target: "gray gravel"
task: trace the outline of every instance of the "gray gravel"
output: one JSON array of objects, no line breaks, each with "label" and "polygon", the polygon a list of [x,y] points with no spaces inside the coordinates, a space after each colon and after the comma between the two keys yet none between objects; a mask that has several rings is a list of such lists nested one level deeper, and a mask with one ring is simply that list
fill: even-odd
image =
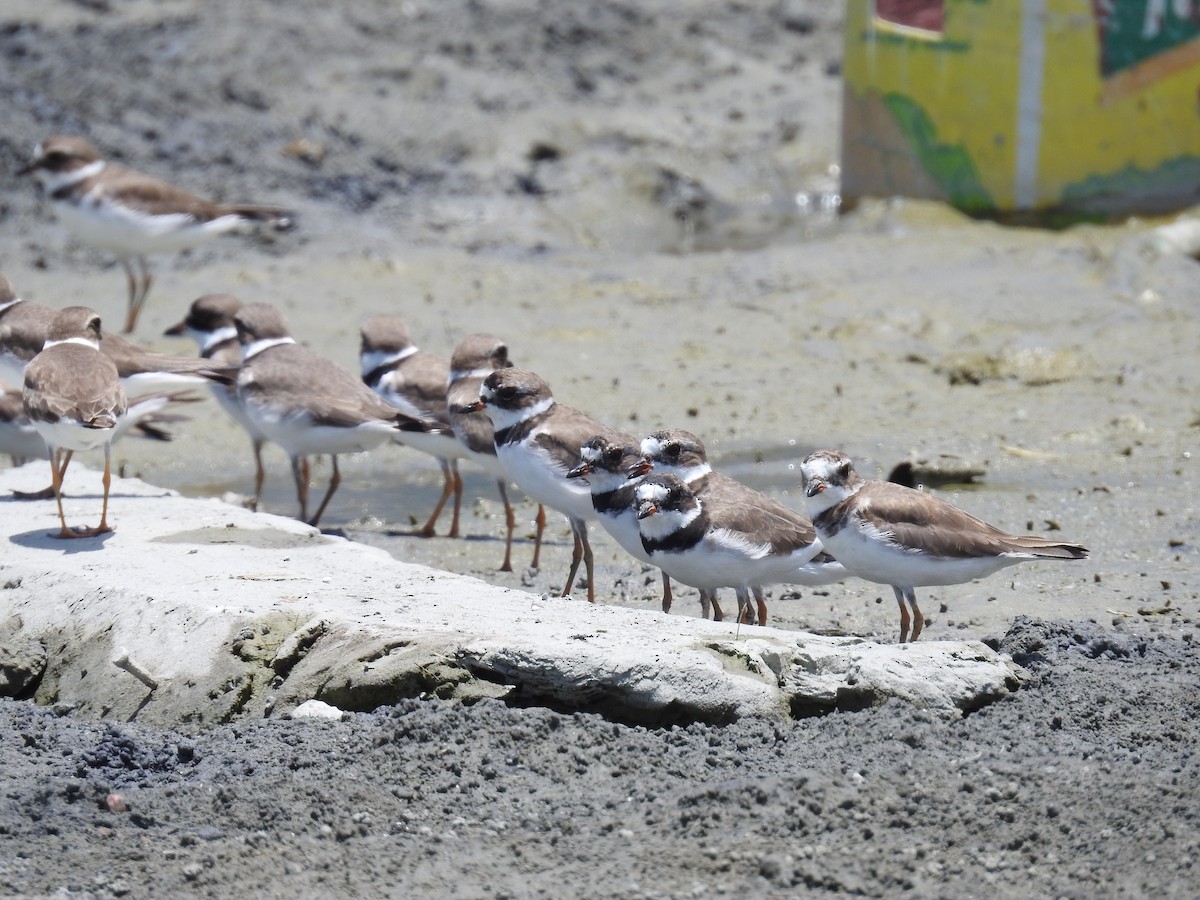
[{"label": "gray gravel", "polygon": [[785,897],[801,892],[954,897],[1091,896],[1194,897],[1200,856],[1197,742],[1200,738],[1199,663],[1191,641],[1023,619],[996,642],[1034,672],[1030,686],[960,721],[944,721],[904,704],[781,724],[745,720],[727,728],[700,725],[654,730],[543,709],[512,709],[490,700],[465,708],[420,698],[334,722],[256,722],[187,735],[115,723],[86,723],[20,702],[0,702],[5,738],[0,889],[19,894],[75,896],[715,897]]}]

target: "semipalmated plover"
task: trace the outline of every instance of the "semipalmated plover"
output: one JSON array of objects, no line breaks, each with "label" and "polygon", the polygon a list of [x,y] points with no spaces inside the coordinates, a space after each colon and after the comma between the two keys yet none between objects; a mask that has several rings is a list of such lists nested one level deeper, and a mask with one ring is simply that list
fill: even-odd
[{"label": "semipalmated plover", "polygon": [[405,432],[435,431],[438,425],[406,415],[385,402],[349,370],[294,341],[282,313],[270,304],[258,303],[243,306],[234,317],[243,356],[237,382],[239,399],[256,428],[270,440],[280,445],[291,458],[302,518],[306,518],[308,485],[302,461],[309,456],[328,453],[332,459],[332,475],[328,489],[309,524],[316,526],[341,480],[337,458],[339,454],[369,450]]},{"label": "semipalmated plover", "polygon": [[[735,588],[743,615],[749,611],[749,596],[755,586],[784,582],[798,569],[809,563],[821,547],[809,532],[787,519],[764,512],[752,493],[733,495],[710,490],[700,494],[674,474],[653,472],[635,486],[637,516],[643,546],[653,562],[678,581],[713,593],[721,587]],[[766,608],[758,610],[757,623],[765,624]]]},{"label": "semipalmated plover", "polygon": [[[49,447],[52,481],[61,526],[57,538],[88,537],[108,532],[107,511],[111,478],[110,467],[111,445],[120,418],[126,413],[127,401],[115,364],[99,350],[101,323],[99,315],[85,307],[68,307],[58,313],[51,325],[44,349],[25,368],[22,395],[24,412]],[[62,507],[62,476],[73,452],[100,448],[104,449],[103,502],[100,524],[93,528],[68,529]]]},{"label": "semipalmated plover", "polygon": [[[232,384],[236,372],[208,361],[157,353],[106,331],[100,337],[100,350],[114,362],[128,396],[178,390],[214,382]],[[0,274],[0,376],[14,385],[22,384],[24,368],[42,350],[58,311],[48,306],[19,298],[6,278]]]},{"label": "semipalmated plover", "polygon": [[222,234],[247,231],[259,226],[284,231],[294,226],[295,215],[287,210],[268,206],[213,203],[156,178],[103,159],[92,144],[79,137],[57,135],[39,144],[25,173],[33,173],[41,183],[60,220],[82,244],[113,253],[123,265],[128,278],[128,308],[124,331],[132,333],[153,281],[145,256],[189,248]]},{"label": "semipalmated plover", "polygon": [[364,320],[360,330],[360,363],[364,383],[395,408],[413,417],[438,423],[442,430],[436,433],[407,433],[397,441],[436,458],[443,474],[443,491],[429,518],[416,534],[427,538],[434,535],[436,523],[451,494],[454,499],[449,537],[458,537],[463,483],[458,468],[458,459],[466,455],[450,424],[447,404],[450,364],[448,360],[420,349],[411,340],[405,321],[397,315],[379,314]]},{"label": "semipalmated plover", "polygon": [[589,603],[595,600],[593,555],[588,537],[587,520],[595,516],[589,485],[567,477],[567,473],[580,462],[580,448],[585,441],[596,435],[617,437],[617,433],[576,409],[556,402],[547,383],[534,372],[513,367],[494,371],[482,382],[478,400],[464,411],[484,409],[491,418],[497,455],[508,476],[530,497],[566,515],[574,535],[572,560],[562,595],[570,595],[581,559],[585,565]]},{"label": "semipalmated plover", "polygon": [[[29,460],[50,458],[50,449],[25,412],[20,389],[0,392],[0,452],[11,457],[14,465],[20,465]],[[131,430],[149,439],[164,441],[173,440],[172,434],[163,427],[159,414],[173,403],[194,399],[189,395],[168,392],[141,396],[129,399],[125,414],[118,418],[112,441],[114,443]],[[53,485],[44,489],[31,492],[13,491],[12,496],[18,500],[33,500],[48,499],[55,496]],[[60,469],[60,477],[65,474],[66,463]]]},{"label": "semipalmated plover", "polygon": [[794,531],[794,539],[802,544],[806,541],[814,546],[813,555],[779,577],[750,585],[756,601],[756,610],[742,609],[742,615],[756,615],[760,625],[765,622],[766,607],[761,588],[768,583],[783,583],[816,586],[831,584],[846,577],[846,570],[828,553],[823,550],[812,525],[806,516],[712,468],[703,443],[695,434],[682,429],[668,429],[646,436],[641,443],[642,458],[629,470],[632,478],[650,471],[678,476],[709,507],[713,515],[725,515],[724,510],[740,510],[738,527],[746,531],[785,529]]},{"label": "semipalmated plover", "polygon": [[802,483],[808,509],[823,544],[843,563],[848,573],[872,582],[892,585],[900,610],[902,644],[908,637],[911,608],[912,642],[918,638],[925,622],[916,601],[914,587],[963,583],[989,575],[1007,566],[1034,559],[1087,559],[1088,551],[1079,544],[1057,541],[1037,536],[1009,534],[928,493],[892,483],[863,479],[854,469],[851,459],[840,451],[822,450],[809,455],[801,465]]},{"label": "semipalmated plover", "polygon": [[[637,481],[627,478],[627,472],[640,458],[639,442],[631,435],[622,434],[615,436],[594,435],[580,447],[580,462],[566,474],[568,478],[585,478],[590,488],[593,508],[600,523],[621,547],[641,562],[654,565],[642,542],[636,511],[634,491]],[[663,587],[662,610],[669,613],[672,603],[672,595],[669,575],[662,572]]]},{"label": "semipalmated plover", "polygon": [[[506,532],[505,551],[500,571],[511,572],[511,549],[515,525],[515,515],[507,494],[507,476],[497,457],[491,418],[481,409],[466,410],[477,402],[482,381],[495,370],[511,367],[507,345],[499,338],[489,333],[474,333],[460,339],[452,354],[447,394],[448,413],[453,431],[465,451],[466,458],[494,476],[505,511]],[[531,568],[538,569],[545,522],[544,506],[539,502],[535,518],[536,530]]]},{"label": "semipalmated plover", "polygon": [[[184,319],[164,332],[168,336],[188,336],[196,342],[202,359],[223,370],[235,372],[235,379],[230,384],[213,384],[212,394],[223,409],[247,434],[251,440],[255,463],[255,491],[248,508],[256,511],[261,500],[265,477],[265,472],[262,460],[262,449],[266,439],[247,413],[238,395],[236,373],[241,364],[241,346],[234,321],[234,314],[243,306],[239,298],[229,294],[205,294],[192,302]],[[305,483],[309,478],[304,474]]]}]

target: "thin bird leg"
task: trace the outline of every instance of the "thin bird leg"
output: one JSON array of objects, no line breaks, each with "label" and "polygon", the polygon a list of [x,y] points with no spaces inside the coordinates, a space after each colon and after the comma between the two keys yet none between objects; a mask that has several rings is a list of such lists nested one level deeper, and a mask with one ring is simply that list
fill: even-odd
[{"label": "thin bird leg", "polygon": [[433,537],[436,533],[436,523],[444,507],[454,490],[454,481],[449,459],[438,458],[443,476],[443,489],[439,500],[427,521],[417,533],[420,537]]},{"label": "thin bird leg", "polygon": [[910,642],[916,641],[921,634],[925,620],[917,605],[915,594],[915,590],[911,587],[905,588],[905,596],[912,611],[913,617],[913,629]]},{"label": "thin bird leg", "polygon": [[451,459],[449,463],[453,480],[454,501],[452,515],[452,521],[448,537],[457,538],[460,534],[460,517],[463,492],[463,481],[456,459]]},{"label": "thin bird leg", "polygon": [[587,594],[589,603],[595,603],[594,573],[594,557],[587,531],[587,525],[585,521],[581,525],[581,537],[583,546],[585,569],[587,580]]},{"label": "thin bird leg", "polygon": [[663,593],[662,598],[662,611],[669,614],[673,600],[670,578],[666,572],[662,572]]},{"label": "thin bird leg", "polygon": [[584,555],[584,548],[585,536],[581,536],[580,524],[585,528],[587,527],[577,519],[571,518],[570,523],[574,537],[572,557],[566,583],[560,596],[567,596],[571,593],[580,563]]},{"label": "thin bird leg", "polygon": [[104,490],[102,505],[102,514],[98,527],[91,533],[98,534],[110,532],[111,528],[107,523],[107,513],[111,482],[111,443],[105,443],[104,448],[104,469],[102,481]]},{"label": "thin bird leg", "polygon": [[265,477],[265,473],[262,461],[262,453],[263,441],[255,438],[252,442],[256,468],[255,475],[255,490],[253,499],[250,506],[251,511],[257,511],[260,504]]},{"label": "thin bird leg", "polygon": [[901,627],[899,643],[905,643],[907,639],[910,623],[910,618],[908,610],[905,604],[905,593],[903,589],[899,587],[893,586],[894,591],[900,610],[900,621]]},{"label": "thin bird leg", "polygon": [[751,586],[756,603],[758,620],[757,623],[760,626],[765,626],[767,621],[767,608],[764,596],[764,588],[760,585]]},{"label": "thin bird leg", "polygon": [[294,480],[300,509],[299,518],[307,521],[308,488],[309,484],[309,472],[307,458],[294,456],[291,461]]},{"label": "thin bird leg", "polygon": [[750,603],[749,590],[744,587],[737,587],[735,591],[738,607],[737,623],[741,624],[753,624],[754,611]]},{"label": "thin bird leg", "polygon": [[533,558],[530,565],[535,570],[539,568],[540,553],[546,521],[545,507],[539,503],[537,513],[535,517],[536,530],[535,535],[535,542]]},{"label": "thin bird leg", "polygon": [[141,272],[141,281],[128,332],[132,332],[148,297],[152,282],[152,278],[147,259],[140,255],[137,259]]},{"label": "thin bird leg", "polygon": [[[43,500],[58,496],[58,492],[53,483],[51,485],[38,491],[30,492],[12,491],[13,499],[24,501]],[[73,451],[60,451],[66,454],[59,473],[60,484],[65,475],[66,468],[73,456]],[[54,464],[52,453],[51,460],[52,469]]]},{"label": "thin bird leg", "polygon": [[508,498],[504,479],[497,479],[497,486],[505,509],[506,533],[505,552],[503,562],[499,571],[512,572],[511,556],[512,541],[516,523],[514,511]]},{"label": "thin bird leg", "polygon": [[138,281],[131,260],[126,258],[121,260],[127,276],[128,293],[127,314],[123,331],[127,334],[133,332],[138,315],[138,305],[137,301],[138,289]]},{"label": "thin bird leg", "polygon": [[332,468],[332,474],[329,487],[316,512],[313,517],[309,522],[311,526],[316,527],[331,498],[338,487],[341,481],[337,458],[337,454],[331,454]]},{"label": "thin bird leg", "polygon": [[65,469],[65,462],[60,466],[59,460],[64,451],[56,448],[51,450],[50,460],[52,479],[52,485],[56,501],[58,516],[60,520],[60,531],[56,537],[63,538],[69,538],[73,536],[66,524],[62,504],[62,473]]}]

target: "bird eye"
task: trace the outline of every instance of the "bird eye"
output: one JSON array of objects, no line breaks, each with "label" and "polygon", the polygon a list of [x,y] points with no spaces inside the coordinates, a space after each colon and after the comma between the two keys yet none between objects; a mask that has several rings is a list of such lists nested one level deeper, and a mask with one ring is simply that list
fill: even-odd
[{"label": "bird eye", "polygon": [[507,399],[511,399],[517,395],[517,388],[513,385],[503,385],[497,390],[497,394],[501,397]]},{"label": "bird eye", "polygon": [[664,453],[667,457],[676,458],[680,455],[682,449],[681,445],[676,442],[670,442],[664,446]]}]

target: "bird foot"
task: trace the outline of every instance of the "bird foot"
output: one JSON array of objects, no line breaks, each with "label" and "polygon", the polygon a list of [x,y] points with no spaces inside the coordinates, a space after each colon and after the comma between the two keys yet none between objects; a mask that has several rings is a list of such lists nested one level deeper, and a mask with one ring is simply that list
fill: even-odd
[{"label": "bird foot", "polygon": [[76,526],[72,528],[64,528],[56,533],[51,533],[47,536],[60,539],[72,539],[94,537],[99,535],[113,532],[112,527],[102,523],[102,524],[92,528],[84,526]]}]

